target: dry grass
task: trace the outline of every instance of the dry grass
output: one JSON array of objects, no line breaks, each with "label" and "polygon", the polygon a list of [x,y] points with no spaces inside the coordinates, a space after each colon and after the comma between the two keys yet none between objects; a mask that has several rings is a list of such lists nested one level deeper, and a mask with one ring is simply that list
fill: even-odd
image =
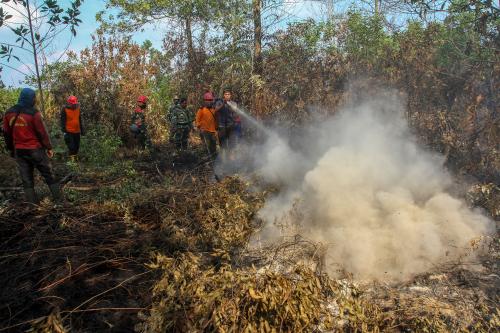
[{"label": "dry grass", "polygon": [[210,167],[194,158],[183,170],[171,169],[172,161],[131,154],[139,159],[133,164],[138,176],[146,179],[139,191],[131,192],[125,200],[106,200],[99,202],[90,199],[106,186],[120,188],[126,177],[103,176],[87,173],[78,176],[67,185],[76,188],[93,179],[97,189],[75,191],[82,196],[71,204],[55,208],[47,201],[34,208],[10,203],[0,210],[0,283],[4,286],[0,294],[0,332],[17,332],[29,329],[33,332],[364,332],[440,332],[444,331],[493,332],[500,328],[498,301],[499,282],[498,275],[498,239],[494,240],[488,255],[479,261],[482,271],[461,265],[447,266],[399,285],[356,283],[350,279],[334,280],[324,273],[324,247],[301,237],[288,239],[282,243],[260,248],[248,247],[251,237],[261,226],[255,214],[264,202],[265,192],[256,191],[254,185],[230,176],[218,184],[210,182]]}]

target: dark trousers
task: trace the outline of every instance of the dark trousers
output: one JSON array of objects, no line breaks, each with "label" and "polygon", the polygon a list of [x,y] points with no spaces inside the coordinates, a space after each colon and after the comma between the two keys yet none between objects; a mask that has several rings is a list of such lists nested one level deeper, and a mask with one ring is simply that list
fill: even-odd
[{"label": "dark trousers", "polygon": [[229,150],[234,147],[234,131],[232,127],[219,127],[218,131],[219,141],[221,149],[225,150]]},{"label": "dark trousers", "polygon": [[169,143],[174,143],[175,141],[176,128],[174,126],[170,125],[169,130],[170,128],[169,135]]},{"label": "dark trousers", "polygon": [[34,170],[36,167],[43,177],[44,177],[45,181],[49,186],[56,183],[51,170],[49,159],[46,153],[45,149],[17,149],[16,152],[16,159],[18,166],[24,189],[34,188]]},{"label": "dark trousers", "polygon": [[70,156],[75,155],[77,155],[79,150],[80,144],[80,133],[65,133],[64,135],[64,139],[66,144],[68,148],[69,154]]},{"label": "dark trousers", "polygon": [[241,122],[236,122],[234,128],[234,135],[236,140],[235,141],[239,142],[239,141],[242,137],[242,131]]},{"label": "dark trousers", "polygon": [[142,125],[137,132],[134,133],[134,137],[141,148],[142,149],[151,148],[152,145],[148,135],[147,127],[144,125]]},{"label": "dark trousers", "polygon": [[211,158],[215,159],[217,152],[217,151],[216,144],[217,146],[216,134],[211,132],[205,131],[201,131],[201,137]]},{"label": "dark trousers", "polygon": [[174,140],[177,149],[187,149],[190,130],[190,128],[188,127],[180,127],[175,129]]}]

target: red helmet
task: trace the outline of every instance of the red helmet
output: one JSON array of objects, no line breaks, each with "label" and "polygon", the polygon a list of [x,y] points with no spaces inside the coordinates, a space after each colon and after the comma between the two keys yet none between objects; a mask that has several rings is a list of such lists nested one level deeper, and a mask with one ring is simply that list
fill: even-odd
[{"label": "red helmet", "polygon": [[203,96],[204,101],[213,101],[214,99],[214,95],[210,92],[206,92]]},{"label": "red helmet", "polygon": [[140,95],[137,100],[138,103],[142,103],[146,104],[148,100],[147,96],[143,95]]},{"label": "red helmet", "polygon": [[67,100],[67,103],[71,105],[73,105],[78,104],[78,100],[77,97],[72,95],[73,96],[69,96]]}]

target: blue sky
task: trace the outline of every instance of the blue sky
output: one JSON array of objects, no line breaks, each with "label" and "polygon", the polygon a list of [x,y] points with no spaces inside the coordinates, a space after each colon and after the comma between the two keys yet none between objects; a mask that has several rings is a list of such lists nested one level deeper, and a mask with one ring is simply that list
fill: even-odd
[{"label": "blue sky", "polygon": [[[92,41],[91,37],[95,32],[98,27],[95,16],[97,12],[105,10],[105,1],[101,0],[84,0],[81,9],[81,17],[82,22],[75,38],[71,40],[71,35],[69,32],[61,34],[55,41],[52,48],[48,54],[48,58],[52,61],[64,56],[64,52],[69,41],[71,41],[69,49],[77,52],[91,45]],[[326,10],[326,6],[321,4],[317,1],[308,1],[286,0],[283,8],[289,13],[289,21],[296,21],[311,18],[320,19],[325,18]],[[159,26],[149,26],[142,32],[134,33],[134,40],[140,44],[147,39],[152,41],[154,47],[161,49],[162,41],[165,31]],[[23,75],[15,71],[4,66],[1,76],[2,81],[8,86],[17,86],[22,85]],[[0,40],[4,42],[14,43],[15,39],[14,34],[4,27],[0,27]],[[335,1],[335,11],[340,12],[345,10],[352,1]],[[30,70],[26,66],[13,60],[9,65],[21,71],[27,72]],[[32,59],[27,54],[23,56],[21,52],[17,53],[31,69]],[[71,2],[68,0],[60,0],[59,4],[65,7]],[[12,10],[4,7],[4,11],[12,12]],[[40,2],[42,0],[31,0],[33,3]],[[105,15],[113,14],[117,14],[109,11]],[[2,59],[1,63],[6,63]]]},{"label": "blue sky", "polygon": [[[71,40],[71,34],[66,32],[57,37],[51,50],[48,52],[49,58],[58,59],[64,52],[69,41],[71,41],[69,49],[77,52],[84,49],[92,44],[92,36],[98,27],[95,17],[97,12],[105,10],[105,2],[101,0],[84,0],[81,8],[81,14],[80,19],[83,21],[77,31],[77,35]],[[162,33],[158,27],[149,27],[146,31],[134,33],[134,40],[140,43],[147,39],[151,40],[156,48],[160,48],[162,43]],[[1,74],[2,81],[8,86],[17,86],[22,85],[23,75],[14,70],[4,66],[3,70]],[[14,44],[16,39],[15,35],[9,30],[4,27],[0,27],[0,41]],[[7,63],[2,59],[0,63],[9,65],[23,72],[29,72],[25,65],[13,59]],[[32,60],[30,56],[22,51],[15,53],[29,66],[31,66]],[[58,3],[65,8],[70,1],[68,0],[62,0]],[[12,9],[4,7],[4,11],[9,13],[14,13]],[[112,14],[110,11],[105,14]]]}]

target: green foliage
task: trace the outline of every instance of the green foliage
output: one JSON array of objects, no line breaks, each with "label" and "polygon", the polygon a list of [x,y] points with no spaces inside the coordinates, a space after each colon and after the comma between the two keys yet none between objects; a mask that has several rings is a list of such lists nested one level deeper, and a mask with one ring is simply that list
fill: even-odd
[{"label": "green foliage", "polygon": [[103,126],[97,126],[88,130],[88,132],[81,138],[81,149],[80,153],[81,159],[97,166],[104,166],[110,164],[115,159],[115,155],[122,142],[120,138],[109,129]]},{"label": "green foliage", "polygon": [[471,67],[483,62],[489,63],[494,57],[496,52],[495,47],[490,45],[489,35],[491,31],[490,24],[495,24],[500,27],[500,17],[493,20],[487,20],[481,28],[478,27],[478,12],[469,10],[464,10],[467,6],[468,1],[459,1],[453,2],[450,15],[444,20],[441,38],[443,44],[440,48],[437,61],[439,65],[446,69],[458,74]]},{"label": "green foliage", "polygon": [[345,49],[351,59],[355,61],[365,61],[373,64],[381,60],[385,55],[387,49],[391,50],[397,48],[397,44],[393,40],[392,36],[388,34],[384,28],[383,19],[380,15],[367,16],[355,11],[348,13],[347,24],[348,32],[344,43]]},{"label": "green foliage", "polygon": [[[19,97],[20,89],[0,88],[0,129],[3,123],[3,115],[6,110],[15,105]],[[7,149],[4,140],[0,136],[0,152],[7,154]]]},{"label": "green foliage", "polygon": [[20,89],[4,88],[0,89],[0,114],[4,112],[9,108],[16,104],[20,93]]},{"label": "green foliage", "polygon": [[134,15],[139,24],[143,24],[148,22],[153,19],[166,18],[181,18],[191,17],[201,19],[208,19],[210,15],[224,9],[224,5],[228,3],[215,0],[206,1],[202,0],[163,0],[159,1],[139,0],[108,0],[108,5],[112,7],[117,7],[123,10],[122,15],[122,19],[127,16],[132,20]]},{"label": "green foliage", "polygon": [[130,199],[133,194],[138,192],[145,187],[141,176],[133,166],[132,161],[116,161],[107,167],[106,171],[108,176],[115,175],[115,177],[123,177],[123,181],[113,186],[101,186],[94,198],[99,203],[110,201],[119,203]]}]

